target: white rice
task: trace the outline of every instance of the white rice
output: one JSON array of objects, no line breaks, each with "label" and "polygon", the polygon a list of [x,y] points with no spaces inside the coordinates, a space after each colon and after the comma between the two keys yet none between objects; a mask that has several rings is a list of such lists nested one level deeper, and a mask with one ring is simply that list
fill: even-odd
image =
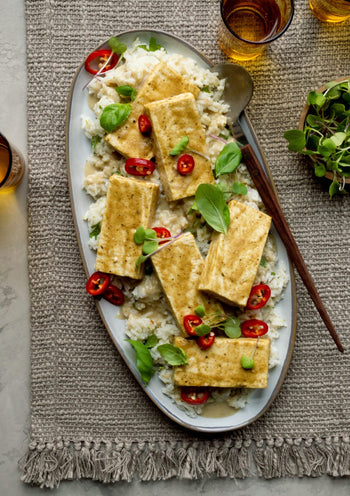
[{"label": "white rice", "polygon": [[[92,155],[88,158],[85,167],[86,176],[82,187],[94,200],[84,217],[90,233],[102,220],[109,177],[116,172],[125,175],[125,159],[116,153],[103,139],[105,132],[100,126],[99,118],[105,105],[119,102],[120,98],[114,87],[118,85],[130,85],[138,89],[145,78],[161,60],[201,88],[208,87],[211,93],[201,91],[197,100],[213,169],[217,157],[225,144],[209,135],[228,134],[226,113],[229,107],[221,100],[224,87],[224,80],[219,80],[217,75],[198,66],[195,61],[177,54],[169,55],[162,49],[150,53],[138,47],[139,41],[135,40],[132,46],[124,53],[125,63],[101,77],[96,78],[89,84],[89,93],[93,103],[92,109],[95,116],[83,116],[82,127],[88,139],[97,136],[101,138],[97,144]],[[157,336],[159,344],[171,342],[174,335],[178,335],[179,331],[162,292],[158,278],[154,274],[146,276],[138,285],[123,281],[126,300],[121,310],[121,316],[126,319],[126,334],[129,338],[143,341],[153,334]],[[268,367],[272,368],[278,364],[278,356],[274,342],[279,338],[279,329],[286,324],[273,307],[281,298],[288,281],[286,269],[277,259],[276,243],[270,233],[264,251],[265,266],[260,265],[255,282],[269,284],[272,294],[266,306],[257,311],[236,311],[235,315],[242,320],[256,318],[265,321],[269,326],[268,336],[271,340],[271,351]],[[166,201],[157,171],[153,175],[144,179],[160,184],[161,193],[154,224],[168,228],[173,235],[189,226],[191,217],[186,215],[193,202],[193,198],[170,204]],[[232,194],[230,198],[236,199],[256,209],[264,209],[261,199],[245,167],[242,163],[234,173],[220,177],[220,183],[227,188],[234,182],[243,183],[247,188],[247,194],[243,196]],[[195,416],[201,412],[202,406],[192,406],[181,401],[179,388],[174,385],[172,368],[167,365],[154,347],[151,352],[156,364],[162,365],[158,374],[164,385],[163,392],[174,400],[188,415]],[[225,401],[234,408],[243,408],[249,400],[249,389],[219,389],[212,392],[211,401]],[[211,236],[211,232],[200,218],[193,231],[202,254],[206,256]],[[99,234],[90,237],[89,245],[92,250],[97,250]]]}]

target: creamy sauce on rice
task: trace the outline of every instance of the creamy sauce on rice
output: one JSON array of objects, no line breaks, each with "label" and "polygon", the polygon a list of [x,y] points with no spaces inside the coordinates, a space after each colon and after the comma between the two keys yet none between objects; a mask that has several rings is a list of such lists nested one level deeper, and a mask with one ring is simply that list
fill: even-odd
[{"label": "creamy sauce on rice", "polygon": [[238,412],[240,410],[230,407],[225,400],[220,402],[210,403],[205,404],[201,412],[201,417],[212,418],[221,418],[228,417]]}]

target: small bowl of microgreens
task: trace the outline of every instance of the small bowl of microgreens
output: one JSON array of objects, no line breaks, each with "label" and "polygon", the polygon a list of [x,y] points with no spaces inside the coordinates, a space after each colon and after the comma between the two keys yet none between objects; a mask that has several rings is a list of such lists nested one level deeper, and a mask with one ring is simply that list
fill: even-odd
[{"label": "small bowl of microgreens", "polygon": [[331,181],[329,188],[329,194],[331,199],[336,193],[345,194],[345,185],[350,183],[350,78],[343,77],[328,83],[319,89],[308,94],[307,103],[302,112],[299,123],[299,129],[288,130],[283,135],[289,142],[289,150],[302,153],[308,157],[317,177],[325,177]]}]

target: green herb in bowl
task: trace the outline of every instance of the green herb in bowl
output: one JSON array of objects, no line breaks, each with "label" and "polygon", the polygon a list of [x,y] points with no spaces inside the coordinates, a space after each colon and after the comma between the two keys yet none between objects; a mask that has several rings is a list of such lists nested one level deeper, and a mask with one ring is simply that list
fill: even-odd
[{"label": "green herb in bowl", "polygon": [[346,183],[350,183],[350,79],[343,79],[330,82],[316,91],[312,91],[308,94],[307,103],[301,115],[298,129],[286,131],[283,136],[289,141],[289,150],[308,155],[314,167],[315,175],[319,177],[326,177],[332,181],[329,189],[330,199],[337,193],[345,193],[344,187]]}]

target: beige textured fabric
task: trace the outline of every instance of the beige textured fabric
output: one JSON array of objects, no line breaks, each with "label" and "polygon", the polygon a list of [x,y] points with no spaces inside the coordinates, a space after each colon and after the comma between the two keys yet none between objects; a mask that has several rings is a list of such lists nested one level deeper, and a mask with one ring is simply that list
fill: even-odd
[{"label": "beige textured fabric", "polygon": [[86,55],[104,40],[125,30],[139,27],[161,29],[181,36],[216,61],[223,60],[216,39],[219,11],[219,0],[122,0],[118,2],[103,0],[26,0],[27,24],[29,157],[31,168],[29,198],[29,261],[32,313],[32,429],[30,447],[21,461],[24,481],[48,487],[56,486],[62,479],[88,477],[107,482],[138,477],[144,480],[178,477],[197,478],[204,474],[233,477],[247,477],[249,461],[253,461],[259,474],[267,478],[291,475],[350,474],[349,420],[350,416],[350,374],[349,351],[350,298],[349,294],[350,200],[348,196],[328,201],[327,184],[315,178],[304,161],[288,151],[282,132],[296,126],[308,91],[337,76],[350,74],[350,48],[349,23],[324,26],[313,17],[305,0],[296,0],[296,11],[291,27],[262,57],[246,65],[254,78],[255,90],[249,113],[269,162],[285,214],[346,349],[344,356],[338,353],[303,286],[297,278],[298,330],[294,356],[282,390],[267,413],[252,425],[237,432],[213,438],[183,430],[165,417],[142,392],[112,345],[92,301],[84,292],[85,276],[75,236],[69,199],[65,159],[64,126],[67,95],[74,72]]}]

